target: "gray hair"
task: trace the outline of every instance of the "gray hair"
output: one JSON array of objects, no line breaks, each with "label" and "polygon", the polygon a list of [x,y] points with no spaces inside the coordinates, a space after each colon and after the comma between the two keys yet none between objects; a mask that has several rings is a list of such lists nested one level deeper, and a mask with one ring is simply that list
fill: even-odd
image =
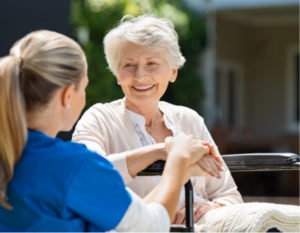
[{"label": "gray hair", "polygon": [[185,62],[185,59],[181,53],[178,41],[178,36],[173,23],[166,18],[161,18],[151,15],[143,15],[137,17],[125,16],[118,25],[107,33],[103,41],[105,54],[110,69],[116,76],[120,61],[120,56],[119,51],[124,42],[130,42],[138,45],[145,46],[158,50],[164,50],[166,53],[166,58],[169,64],[173,68],[181,68]]}]

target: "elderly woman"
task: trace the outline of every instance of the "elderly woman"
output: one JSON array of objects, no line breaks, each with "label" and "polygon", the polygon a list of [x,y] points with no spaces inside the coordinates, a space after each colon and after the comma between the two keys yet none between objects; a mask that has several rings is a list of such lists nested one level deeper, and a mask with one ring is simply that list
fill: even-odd
[{"label": "elderly woman", "polygon": [[[80,114],[85,104],[85,90],[88,83],[86,58],[81,48],[75,41],[61,34],[49,31],[37,31],[27,35],[15,44],[8,55],[0,60],[0,217],[0,232],[38,231],[81,232],[92,231],[101,232],[113,229],[126,232],[137,231],[169,231],[170,222],[174,217],[179,197],[181,187],[191,175],[201,175],[203,171],[198,164],[203,156],[209,156],[210,147],[191,136],[181,134],[173,138],[166,138],[164,145],[164,153],[168,154],[168,160],[161,180],[154,190],[143,200],[131,191],[126,188],[121,177],[108,160],[83,146],[72,142],[64,142],[54,137],[60,130],[70,130]],[[217,162],[214,167],[209,167],[213,170],[219,166]]]},{"label": "elderly woman", "polygon": [[[84,143],[88,148],[106,156],[120,172],[127,186],[143,198],[159,183],[160,177],[142,177],[136,176],[138,172],[144,169],[156,160],[166,159],[163,141],[170,136],[175,136],[182,132],[193,135],[197,139],[202,140],[213,146],[217,152],[217,148],[204,123],[204,119],[191,109],[181,106],[177,106],[160,100],[167,88],[169,83],[175,82],[178,74],[178,70],[185,63],[185,59],[182,55],[178,43],[178,37],[172,22],[164,18],[159,18],[149,15],[145,15],[125,20],[108,32],[104,39],[104,45],[106,57],[109,67],[115,76],[126,98],[103,104],[98,103],[88,109],[77,124],[73,137],[73,141]],[[195,221],[199,220],[207,211],[224,206],[242,202],[240,194],[228,168],[223,164],[224,169],[219,180],[215,177],[218,175],[208,169],[206,171],[211,176],[201,176],[193,178],[195,209]],[[185,219],[184,212],[184,205],[180,204],[178,208],[175,223],[184,223]],[[212,156],[206,156],[200,161],[203,170],[213,163]]]}]

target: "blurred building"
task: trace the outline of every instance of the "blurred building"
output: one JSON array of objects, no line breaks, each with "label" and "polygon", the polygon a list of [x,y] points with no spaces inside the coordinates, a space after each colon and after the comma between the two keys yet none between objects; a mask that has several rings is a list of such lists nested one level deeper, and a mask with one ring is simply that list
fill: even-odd
[{"label": "blurred building", "polygon": [[207,24],[208,46],[202,57],[202,65],[201,70],[205,79],[206,94],[203,106],[204,116],[222,153],[253,152],[271,152],[286,151],[299,153],[299,0],[244,0],[240,1],[234,0],[185,0],[191,7],[206,16]]},{"label": "blurred building", "polygon": [[0,45],[0,56],[4,56],[8,54],[10,49],[15,41],[26,35],[26,34],[35,30],[46,29],[56,31],[69,36],[72,36],[72,29],[69,23],[70,11],[70,4],[71,0],[25,0],[0,0]]},{"label": "blurred building", "polygon": [[[205,99],[202,106],[205,120],[222,154],[254,152],[290,152],[299,153],[299,0],[185,0],[190,7],[207,18],[207,46],[202,56],[200,71],[205,80]],[[299,204],[299,171],[286,171],[284,172],[265,172],[233,173],[233,177],[246,201],[268,201],[282,203]]]},{"label": "blurred building", "polygon": [[[44,29],[55,31],[73,38],[72,28],[69,22],[70,14],[70,6],[71,0],[22,0],[0,0],[0,45],[0,57],[5,56],[9,53],[9,50],[16,41],[32,31]],[[60,132],[59,136],[65,140],[70,139],[71,133]]]}]

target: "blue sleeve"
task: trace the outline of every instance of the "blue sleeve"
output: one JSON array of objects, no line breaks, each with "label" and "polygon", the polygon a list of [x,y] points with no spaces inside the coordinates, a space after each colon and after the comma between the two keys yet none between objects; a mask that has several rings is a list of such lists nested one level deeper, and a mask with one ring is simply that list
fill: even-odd
[{"label": "blue sleeve", "polygon": [[75,174],[69,188],[66,202],[67,206],[88,222],[88,230],[97,231],[105,231],[113,229],[118,225],[129,206],[132,200],[130,195],[125,188],[124,183],[120,175],[112,166],[108,161],[100,156],[93,153],[89,153],[84,160]]}]

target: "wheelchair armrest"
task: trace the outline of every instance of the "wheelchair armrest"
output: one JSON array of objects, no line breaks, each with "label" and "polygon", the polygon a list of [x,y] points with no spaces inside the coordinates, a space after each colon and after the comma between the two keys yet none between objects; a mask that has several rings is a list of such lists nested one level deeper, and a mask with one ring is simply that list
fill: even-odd
[{"label": "wheelchair armrest", "polygon": [[165,161],[164,161],[161,160],[157,161],[150,165],[145,169],[141,171],[136,175],[140,176],[146,176],[161,175],[163,171],[165,165]]},{"label": "wheelchair armrest", "polygon": [[290,153],[247,153],[243,154],[232,154],[222,155],[222,157],[225,162],[230,170],[234,172],[235,171],[269,171],[292,170],[299,170],[300,166],[299,158],[300,158],[298,154]]},{"label": "wheelchair armrest", "polygon": [[[294,170],[300,170],[300,157],[298,154],[290,153],[243,153],[241,154],[230,154],[222,155],[222,157],[229,169],[233,172],[264,171],[271,171]],[[164,169],[165,161],[157,161],[149,166],[144,170],[138,173],[139,176],[143,176],[160,175]]]}]

